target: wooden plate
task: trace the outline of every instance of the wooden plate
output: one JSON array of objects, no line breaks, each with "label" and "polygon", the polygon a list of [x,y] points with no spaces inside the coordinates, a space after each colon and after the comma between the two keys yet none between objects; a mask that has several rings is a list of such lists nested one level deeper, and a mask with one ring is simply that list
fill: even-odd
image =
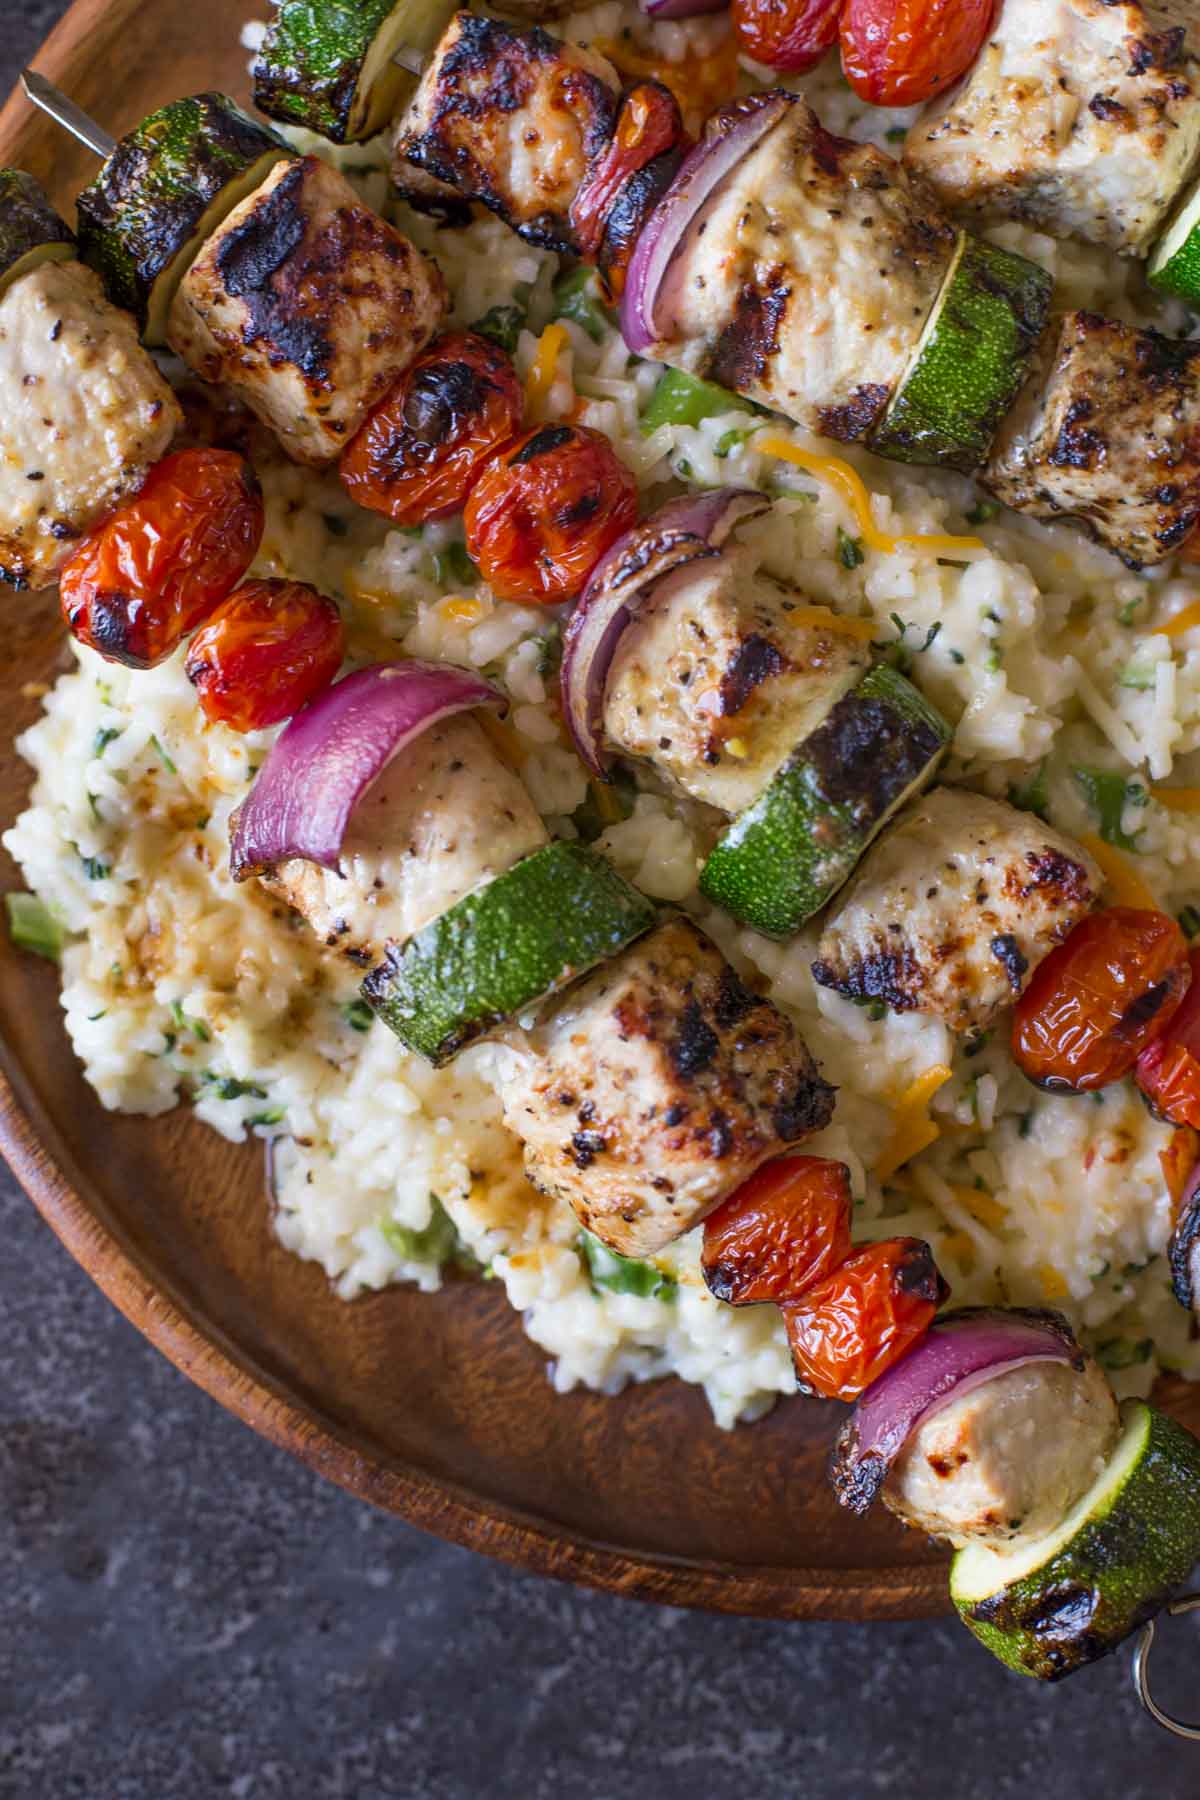
[{"label": "wooden plate", "polygon": [[[495,1285],[454,1283],[434,1298],[399,1289],[346,1304],[336,1301],[319,1270],[284,1253],[270,1231],[258,1152],[229,1145],[182,1110],[156,1122],[105,1113],[81,1077],[62,1028],[53,969],[12,951],[0,933],[0,1147],[45,1218],[96,1282],[161,1351],[240,1418],[355,1494],[446,1537],[538,1571],[660,1601],[781,1617],[909,1618],[945,1610],[944,1559],[882,1515],[860,1523],[838,1511],[823,1476],[835,1409],[802,1401],[781,1405],[768,1420],[730,1435],[715,1429],[701,1393],[673,1380],[639,1387],[614,1400],[590,1394],[554,1395],[543,1362]],[[245,57],[237,38],[254,0],[79,0],[41,51],[36,65],[117,133],[169,96],[219,86],[246,97]],[[6,826],[25,803],[29,774],[10,741],[38,712],[26,684],[52,678],[64,655],[53,603],[9,597],[0,676],[0,821]],[[13,96],[0,116],[0,162],[21,164],[45,181],[65,210],[92,167],[91,158]],[[5,857],[4,887],[21,885]],[[1191,1395],[1191,1419],[1200,1426],[1200,1395]]]}]

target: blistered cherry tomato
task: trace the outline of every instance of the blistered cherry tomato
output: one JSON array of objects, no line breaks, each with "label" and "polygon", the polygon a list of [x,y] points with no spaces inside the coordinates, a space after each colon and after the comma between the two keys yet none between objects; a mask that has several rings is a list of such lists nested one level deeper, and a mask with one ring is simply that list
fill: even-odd
[{"label": "blistered cherry tomato", "polygon": [[184,664],[207,718],[242,732],[265,728],[290,717],[332,681],[343,659],[346,635],[336,603],[306,584],[282,580],[260,580],[247,583],[226,598],[192,640]]},{"label": "blistered cherry tomato", "polygon": [[1167,1028],[1182,1003],[1191,977],[1186,942],[1178,925],[1166,913],[1115,906],[1088,916],[1042,962],[1014,1012],[1013,1053],[1017,1064],[1036,1085],[1052,1090],[1082,1092],[1103,1088],[1130,1073],[1142,1052]]},{"label": "blistered cherry tomato", "polygon": [[141,491],[84,539],[63,571],[59,585],[63,612],[72,633],[106,659],[145,669],[165,659],[238,583],[256,554],[263,533],[264,509],[257,476],[242,456],[226,449],[194,448],[169,454],[152,469]]},{"label": "blistered cherry tomato", "polygon": [[347,492],[361,507],[380,512],[399,525],[412,526],[460,512],[477,477],[499,449],[519,433],[524,411],[524,393],[511,361],[502,348],[485,337],[469,332],[454,332],[438,338],[424,350],[368,418],[342,456],[339,475]]},{"label": "blistered cherry tomato", "polygon": [[733,29],[741,49],[756,62],[779,71],[800,72],[815,67],[837,40],[844,0],[733,0],[731,11]]},{"label": "blistered cherry tomato", "polygon": [[658,81],[642,81],[633,86],[622,100],[612,137],[593,165],[571,204],[570,217],[582,258],[594,259],[616,200],[621,191],[643,168],[683,141],[684,133],[679,104],[671,91]]},{"label": "blistered cherry tomato", "polygon": [[768,1163],[748,1180],[705,1221],[701,1269],[709,1290],[720,1300],[737,1305],[799,1298],[810,1286],[828,1276],[850,1255],[852,1202],[849,1173],[845,1165],[809,1156],[791,1156]]},{"label": "blistered cherry tomato", "polygon": [[804,1388],[825,1398],[853,1400],[917,1343],[928,1329],[949,1292],[926,1242],[910,1238],[898,1238],[869,1245],[851,1255],[826,1279],[811,1288],[801,1301],[783,1303],[782,1310],[798,1379]]},{"label": "blistered cherry tomato", "polygon": [[602,433],[583,427],[552,423],[532,430],[493,462],[472,491],[464,515],[467,550],[497,594],[508,601],[551,604],[577,597],[602,554],[637,521],[636,482]]},{"label": "blistered cherry tomato", "polygon": [[1186,1125],[1200,1130],[1200,949],[1193,949],[1188,956],[1191,981],[1184,1000],[1162,1034],[1138,1056],[1135,1068],[1135,1082],[1157,1117],[1177,1125]]},{"label": "blistered cherry tomato", "polygon": [[952,85],[973,65],[990,31],[996,11],[996,0],[847,0],[841,19],[842,67],[847,80],[862,98],[880,107],[901,107],[926,102]]}]

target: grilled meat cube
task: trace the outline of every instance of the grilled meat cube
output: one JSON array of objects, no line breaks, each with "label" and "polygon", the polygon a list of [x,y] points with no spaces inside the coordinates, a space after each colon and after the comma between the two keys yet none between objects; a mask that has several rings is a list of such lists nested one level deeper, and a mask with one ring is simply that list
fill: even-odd
[{"label": "grilled meat cube", "polygon": [[[882,151],[825,132],[806,102],[797,95],[781,119],[734,169],[694,219],[664,281],[656,310],[663,341],[653,355],[772,407],[823,436],[847,441],[867,437],[907,370],[951,262],[957,236],[922,185]],[[726,132],[742,112],[774,97],[767,94],[733,102],[710,120],[707,132]]]},{"label": "grilled meat cube", "polygon": [[620,1255],[651,1255],[696,1224],[766,1160],[827,1124],[835,1100],[793,1027],[771,1003],[748,991],[714,945],[688,919],[671,917],[560,1000],[526,1038],[518,1072],[508,1074],[503,1091],[506,1124],[524,1141],[527,1173],[536,1187],[571,1204],[584,1226]]},{"label": "grilled meat cube", "polygon": [[954,1399],[913,1432],[883,1490],[884,1502],[910,1526],[960,1547],[977,1542],[999,1550],[1044,1535],[1058,1524],[1098,1477],[1116,1444],[1120,1429],[1118,1406],[1104,1372],[1089,1358],[1079,1365],[1044,1361],[1012,1369]]},{"label": "grilled meat cube", "polygon": [[[407,172],[411,166],[453,189],[463,200],[487,206],[529,243],[568,254],[577,252],[577,240],[569,219],[570,206],[592,162],[606,146],[615,126],[621,81],[610,63],[598,54],[558,40],[537,27],[523,28],[463,11],[455,16],[439,43],[410,106],[399,122],[395,139],[393,177],[404,198],[413,190]],[[438,200],[425,183],[415,185],[414,205]]]},{"label": "grilled meat cube", "polygon": [[869,645],[806,618],[804,596],[754,569],[745,551],[732,551],[719,558],[693,563],[658,585],[650,609],[624,632],[607,681],[604,719],[608,740],[618,751],[650,761],[681,792],[734,815],[755,800],[793,748],[819,726],[872,662]]},{"label": "grilled meat cube", "polygon": [[1193,167],[1200,144],[1200,70],[1185,49],[1183,27],[1162,30],[1137,0],[1004,0],[988,43],[963,81],[929,106],[913,126],[904,149],[905,164],[931,181],[943,203],[986,219],[1019,218],[1042,226],[1055,235],[1081,237],[1131,257],[1145,256]]},{"label": "grilled meat cube", "polygon": [[939,1015],[956,1031],[982,1028],[1022,993],[1038,963],[1095,905],[1102,883],[1101,873],[1085,851],[1032,815],[975,793],[941,786],[904,809],[876,842],[826,922],[812,971],[817,982],[856,1000],[879,999],[898,1012],[917,1011]]},{"label": "grilled meat cube", "polygon": [[229,214],[185,276],[171,308],[167,340],[193,371],[209,382],[225,384],[277,433],[289,455],[300,462],[319,466],[336,458],[372,408],[438,329],[447,303],[441,275],[409,242],[361,202],[345,178],[320,159],[312,156],[278,164],[259,188]]},{"label": "grilled meat cube", "polygon": [[500,761],[476,719],[459,715],[431,727],[388,765],[355,808],[343,843],[340,874],[296,858],[260,878],[268,889],[302,914],[319,938],[364,968],[380,963],[389,944],[402,944],[464,896],[547,843],[547,832],[519,778]]},{"label": "grilled meat cube", "polygon": [[1085,312],[1071,312],[1051,331],[1015,408],[1002,426],[981,479],[1006,505],[1046,520],[1069,515],[1085,523],[1094,537],[1135,569],[1164,561],[1184,542],[1200,519],[1200,343],[1175,340]]},{"label": "grilled meat cube", "polygon": [[22,589],[51,584],[83,535],[140,486],[150,467],[166,452],[183,417],[171,389],[140,345],[133,320],[106,301],[99,279],[75,260],[44,262],[12,283],[0,300],[0,579]]}]

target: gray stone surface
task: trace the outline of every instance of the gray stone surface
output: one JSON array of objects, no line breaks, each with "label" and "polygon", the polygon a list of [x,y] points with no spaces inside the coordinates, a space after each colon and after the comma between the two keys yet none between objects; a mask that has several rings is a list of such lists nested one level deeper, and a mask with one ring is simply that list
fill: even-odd
[{"label": "gray stone surface", "polygon": [[[527,1577],[447,1546],[348,1500],[222,1413],[144,1344],[73,1265],[8,1178],[0,1175],[0,1796],[4,1800],[377,1800],[464,1800],[509,1795],[526,1800],[784,1800],[861,1800],[869,1794],[1011,1800],[1046,1791],[1070,1800],[1170,1800],[1200,1793],[1200,1750],[1177,1747],[1138,1713],[1123,1656],[1051,1691],[1005,1674],[952,1622],[903,1626],[777,1625],[655,1610]],[[0,71],[5,87],[61,10],[55,0],[0,0]],[[1162,1672],[1166,1697],[1200,1714],[1200,1626],[1178,1624]]]}]

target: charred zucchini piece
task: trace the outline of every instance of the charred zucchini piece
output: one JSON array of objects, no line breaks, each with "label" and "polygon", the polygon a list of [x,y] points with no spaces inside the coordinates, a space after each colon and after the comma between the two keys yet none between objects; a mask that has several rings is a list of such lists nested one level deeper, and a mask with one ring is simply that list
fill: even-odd
[{"label": "charred zucchini piece", "polygon": [[974,1545],[957,1553],[951,1569],[951,1594],[961,1618],[986,1647],[1016,1672],[1055,1682],[1109,1653],[1166,1604],[1200,1558],[1200,1440],[1142,1401],[1130,1401],[1122,1410],[1124,1432],[1110,1463],[1054,1533],[1006,1553]]},{"label": "charred zucchini piece", "polygon": [[1148,282],[1159,290],[1179,296],[1194,309],[1200,304],[1200,186],[1192,185],[1167,231],[1153,250],[1147,271]]},{"label": "charred zucchini piece", "polygon": [[392,60],[400,48],[419,56],[431,52],[455,9],[452,0],[277,0],[276,11],[253,67],[255,104],[270,117],[309,129],[339,144],[364,141],[382,130],[415,87],[417,78]]},{"label": "charred zucchini piece", "polygon": [[834,896],[889,818],[931,780],[952,736],[950,726],[915,687],[889,665],[873,667],[850,693],[836,703],[818,728],[794,750],[757,800],[734,820],[715,845],[701,873],[700,891],[743,923],[773,938],[787,938]]},{"label": "charred zucchini piece", "polygon": [[251,119],[230,97],[218,93],[205,93],[170,103],[152,114],[122,140],[78,200],[80,256],[101,276],[111,300],[135,314],[147,345],[163,345],[170,306],[180,282],[204,243],[230,212],[260,185],[275,164],[295,153],[274,130]]},{"label": "charred zucchini piece", "polygon": [[401,947],[394,948],[362,984],[361,994],[406,1046],[439,1067],[474,1040],[612,956],[654,926],[657,908],[624,880],[600,854],[577,842],[558,841],[547,845],[457,903]]},{"label": "charred zucchini piece", "polygon": [[74,235],[51,206],[42,188],[31,176],[17,169],[0,169],[0,295],[31,269],[48,260],[69,260],[76,256]]}]

